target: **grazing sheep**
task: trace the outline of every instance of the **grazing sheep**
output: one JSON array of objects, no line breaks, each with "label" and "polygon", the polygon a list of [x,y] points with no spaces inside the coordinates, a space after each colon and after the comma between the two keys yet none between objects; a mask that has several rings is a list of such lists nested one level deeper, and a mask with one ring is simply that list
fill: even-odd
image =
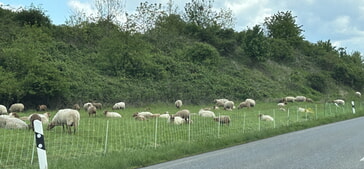
[{"label": "grazing sheep", "polygon": [[125,102],[117,102],[119,103],[115,103],[112,108],[113,110],[120,109],[125,109]]},{"label": "grazing sheep", "polygon": [[231,120],[230,118],[231,117],[226,115],[222,115],[214,118],[213,117],[214,121],[221,123],[219,124],[225,124],[229,125]]},{"label": "grazing sheep", "polygon": [[178,109],[182,107],[182,101],[181,100],[177,100],[175,103],[176,108],[178,108]]},{"label": "grazing sheep", "polygon": [[177,125],[180,125],[186,123],[186,120],[183,118],[179,116],[176,116],[172,115],[171,117],[170,115],[170,119],[169,117],[167,122],[169,123],[173,123],[172,122]]},{"label": "grazing sheep", "polygon": [[356,93],[355,91],[355,95],[360,98],[361,96],[361,94],[358,90]]},{"label": "grazing sheep", "polygon": [[47,111],[47,106],[45,105],[38,105],[38,111]]},{"label": "grazing sheep", "polygon": [[0,128],[11,129],[27,129],[28,127],[28,126],[25,122],[20,119],[12,117],[10,117],[6,115],[2,115],[1,117],[0,115]]},{"label": "grazing sheep", "polygon": [[92,103],[88,102],[84,104],[83,107],[85,110],[85,111],[89,110],[87,109],[92,106]]},{"label": "grazing sheep", "polygon": [[256,103],[256,101],[252,99],[248,99],[250,98],[247,99],[244,101],[250,103],[250,107],[255,107]]},{"label": "grazing sheep", "polygon": [[75,133],[79,125],[80,117],[80,115],[78,111],[73,109],[62,109],[57,112],[48,126],[48,130],[50,130],[56,126],[62,126],[64,131],[64,125],[66,125],[66,129],[68,129],[68,133],[72,134],[71,133],[71,128],[73,125],[74,129],[74,133]]},{"label": "grazing sheep", "polygon": [[93,102],[92,105],[96,107],[97,109],[101,109],[102,107],[102,103],[97,103]]},{"label": "grazing sheep", "polygon": [[314,113],[314,111],[310,108],[304,109],[306,108],[298,107],[297,111],[299,112],[306,113]]},{"label": "grazing sheep", "polygon": [[224,106],[224,110],[232,110],[234,107],[234,102],[232,101],[229,101],[225,102]]},{"label": "grazing sheep", "polygon": [[122,117],[119,113],[115,112],[109,112],[106,110],[105,109],[104,114],[106,117],[117,118],[121,118]]},{"label": "grazing sheep", "polygon": [[15,103],[11,105],[9,109],[10,112],[20,112],[24,111],[24,105],[21,103]]},{"label": "grazing sheep", "polygon": [[20,119],[25,120],[30,120],[30,117],[35,114],[36,114],[41,117],[41,120],[43,124],[47,124],[49,123],[49,119],[51,115],[49,112],[46,112],[42,114],[35,113],[28,116],[22,117],[20,117]]},{"label": "grazing sheep", "polygon": [[313,103],[313,100],[310,98],[306,98],[306,102],[311,103]]},{"label": "grazing sheep", "polygon": [[87,111],[89,115],[89,118],[91,115],[95,115],[93,116],[96,117],[97,109],[95,106],[91,105],[92,106],[88,107]]},{"label": "grazing sheep", "polygon": [[260,120],[265,121],[274,121],[273,117],[272,117],[269,115],[259,114],[259,116]]},{"label": "grazing sheep", "polygon": [[148,119],[144,116],[139,114],[134,114],[133,117],[135,120],[143,121]]},{"label": "grazing sheep", "polygon": [[294,100],[296,102],[305,102],[306,101],[306,97],[304,96],[296,96]]},{"label": "grazing sheep", "polygon": [[33,122],[36,120],[42,121],[41,117],[37,114],[33,114],[30,116],[30,120],[29,129],[32,129],[34,132],[34,126]]},{"label": "grazing sheep", "polygon": [[223,107],[225,103],[226,102],[230,100],[227,99],[215,99],[214,101],[216,106],[219,107]]},{"label": "grazing sheep", "polygon": [[176,112],[174,116],[178,116],[183,118],[183,120],[184,118],[186,122],[189,122],[190,115],[190,111],[186,109],[182,109],[184,110],[178,111],[177,114]]},{"label": "grazing sheep", "polygon": [[288,96],[284,98],[283,101],[286,102],[294,102],[296,98],[292,96]]},{"label": "grazing sheep", "polygon": [[79,104],[74,104],[72,108],[79,111],[81,109]]},{"label": "grazing sheep", "polygon": [[0,115],[3,115],[8,114],[7,108],[3,105],[0,105]]},{"label": "grazing sheep", "polygon": [[250,108],[251,106],[250,102],[249,102],[243,101],[245,102],[241,102],[238,107],[238,109],[241,109],[245,107]]},{"label": "grazing sheep", "polygon": [[204,117],[210,117],[215,118],[216,117],[214,112],[213,112],[209,110],[200,109],[198,113],[199,116]]},{"label": "grazing sheep", "polygon": [[335,99],[337,100],[333,100],[332,102],[337,104],[338,105],[345,105],[345,101],[341,99]]}]

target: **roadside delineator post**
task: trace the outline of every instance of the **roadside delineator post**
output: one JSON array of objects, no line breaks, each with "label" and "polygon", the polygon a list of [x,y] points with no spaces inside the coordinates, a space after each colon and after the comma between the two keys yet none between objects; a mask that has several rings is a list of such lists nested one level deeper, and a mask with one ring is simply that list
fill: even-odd
[{"label": "roadside delineator post", "polygon": [[41,169],[46,169],[48,168],[47,161],[46,151],[43,132],[43,127],[42,122],[38,120],[34,120],[33,124],[34,128],[34,132],[35,136],[37,151],[38,155],[39,167]]}]

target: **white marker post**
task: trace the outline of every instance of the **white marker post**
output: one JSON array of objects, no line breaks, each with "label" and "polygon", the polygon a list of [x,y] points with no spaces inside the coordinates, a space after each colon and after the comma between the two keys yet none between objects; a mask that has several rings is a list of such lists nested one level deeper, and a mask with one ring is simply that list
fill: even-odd
[{"label": "white marker post", "polygon": [[357,113],[355,112],[355,108],[354,101],[351,102],[352,106],[352,110],[353,114]]},{"label": "white marker post", "polygon": [[47,163],[47,159],[45,145],[44,140],[43,129],[42,122],[38,120],[34,120],[33,124],[34,128],[35,137],[37,150],[38,155],[39,167],[41,169],[46,169],[48,168]]}]

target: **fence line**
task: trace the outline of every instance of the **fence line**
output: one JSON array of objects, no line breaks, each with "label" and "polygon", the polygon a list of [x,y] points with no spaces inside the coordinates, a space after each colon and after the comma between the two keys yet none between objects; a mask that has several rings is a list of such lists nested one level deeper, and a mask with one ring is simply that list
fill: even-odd
[{"label": "fence line", "polygon": [[[314,115],[308,113],[302,114],[296,111],[295,121],[291,119],[292,114],[289,108],[284,112],[273,109],[264,114],[269,114],[273,116],[274,122],[269,122],[261,121],[258,116],[261,112],[254,112],[254,109],[246,110],[240,110],[234,113],[226,111],[216,113],[218,116],[223,115],[230,115],[232,120],[230,125],[221,125],[210,118],[202,117],[196,115],[191,117],[192,124],[182,125],[176,125],[168,123],[166,119],[159,118],[151,119],[147,121],[127,120],[122,118],[118,119],[94,118],[85,118],[81,119],[79,128],[75,135],[70,135],[63,131],[62,127],[56,127],[52,130],[44,133],[48,159],[64,159],[75,158],[87,155],[104,155],[110,152],[131,151],[135,150],[155,148],[166,145],[172,144],[176,141],[194,142],[199,141],[205,141],[210,138],[218,138],[225,137],[270,129],[288,125],[295,122],[303,122],[312,119],[324,118],[333,115],[332,110],[332,106],[329,105],[329,114],[325,112],[327,104],[325,104],[322,112],[316,105]],[[37,168],[38,164],[33,164],[33,158],[37,158],[34,154],[34,136],[32,132],[25,130],[12,130],[0,129],[0,135],[2,135],[0,150],[0,168],[22,168],[22,166],[29,166]],[[339,113],[351,113],[351,106],[347,109],[346,107],[340,108],[336,107],[334,117]]]}]

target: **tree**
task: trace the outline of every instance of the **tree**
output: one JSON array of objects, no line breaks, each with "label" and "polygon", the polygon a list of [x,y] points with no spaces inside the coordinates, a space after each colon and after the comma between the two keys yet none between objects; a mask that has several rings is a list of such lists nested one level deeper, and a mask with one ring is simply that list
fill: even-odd
[{"label": "tree", "polygon": [[257,25],[252,28],[253,29],[248,29],[246,32],[245,43],[243,44],[244,48],[245,54],[249,57],[254,61],[264,61],[267,59],[268,55],[268,43],[266,38],[264,35],[263,29],[258,25]]},{"label": "tree", "polygon": [[232,11],[229,9],[220,9],[220,12],[215,11],[213,7],[213,0],[191,0],[191,2],[187,3],[186,4],[184,8],[185,10],[185,19],[187,22],[195,24],[200,27],[205,28],[212,26],[216,26],[216,25],[222,28],[229,28],[233,27],[233,20]]},{"label": "tree", "polygon": [[19,12],[16,14],[15,19],[17,21],[21,24],[19,25],[35,25],[39,27],[40,26],[49,26],[51,25],[51,21],[48,16],[46,16],[42,9],[38,7],[38,8],[32,5],[31,6],[29,9],[23,9]]},{"label": "tree", "polygon": [[277,39],[282,39],[287,41],[291,44],[294,44],[303,40],[303,36],[302,34],[303,30],[301,29],[302,25],[297,25],[295,20],[296,16],[292,16],[292,15],[291,11],[287,11],[285,12],[279,12],[270,17],[266,17],[264,21],[264,24],[267,29],[268,33],[268,37],[274,38]]},{"label": "tree", "polygon": [[124,15],[125,11],[124,12],[125,5],[123,1],[124,0],[94,0],[94,5],[97,11],[97,16],[98,20],[104,20],[112,22],[116,24],[118,23],[118,17],[122,17]]}]

